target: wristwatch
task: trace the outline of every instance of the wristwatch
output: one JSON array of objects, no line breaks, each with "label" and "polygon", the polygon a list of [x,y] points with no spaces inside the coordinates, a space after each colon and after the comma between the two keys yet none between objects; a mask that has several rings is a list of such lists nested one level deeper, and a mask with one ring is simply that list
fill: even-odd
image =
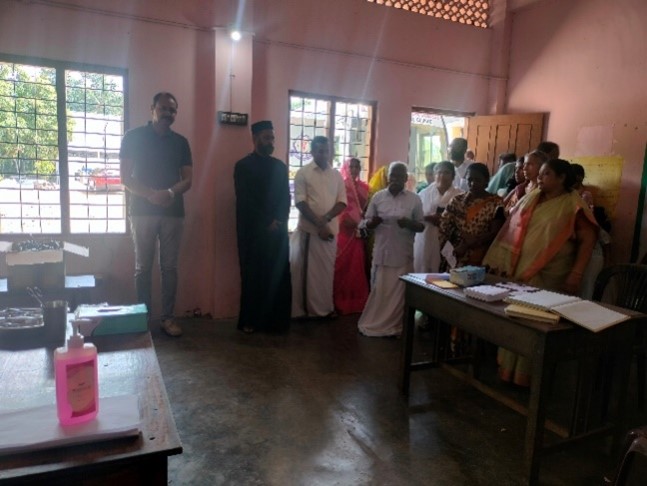
[{"label": "wristwatch", "polygon": [[167,189],[167,190],[171,197],[172,198],[176,197],[175,196],[175,192],[170,188]]}]

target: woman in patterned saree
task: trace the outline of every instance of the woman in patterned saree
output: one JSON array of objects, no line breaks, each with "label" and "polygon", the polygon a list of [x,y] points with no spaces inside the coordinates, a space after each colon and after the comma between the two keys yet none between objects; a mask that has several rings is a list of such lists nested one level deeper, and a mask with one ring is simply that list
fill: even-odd
[{"label": "woman in patterned saree", "polygon": [[504,221],[502,206],[502,198],[491,194],[486,191],[489,178],[489,171],[483,163],[472,163],[467,170],[466,177],[469,188],[468,192],[454,196],[446,207],[442,215],[440,223],[440,249],[448,242],[453,246],[458,266],[473,265],[480,265],[482,260],[492,241],[497,234]]},{"label": "woman in patterned saree", "polygon": [[[492,244],[483,261],[493,273],[545,289],[577,295],[583,276],[597,238],[598,228],[593,215],[587,205],[573,188],[575,177],[569,162],[559,159],[554,159],[542,164],[538,179],[538,188],[522,198],[512,210],[508,219]],[[523,386],[530,385],[529,363],[526,359],[500,347],[498,355],[499,374],[502,379]]]},{"label": "woman in patterned saree", "polygon": [[358,225],[362,219],[368,200],[369,186],[359,179],[361,167],[360,160],[352,157],[344,162],[340,171],[345,183],[347,198],[347,206],[340,216],[340,228],[337,243],[337,253],[335,265],[334,291],[333,295],[335,307],[339,314],[348,314],[362,312],[368,296],[368,284],[365,269],[365,249],[364,240],[358,235]]},{"label": "woman in patterned saree", "polygon": [[[501,197],[490,194],[486,190],[489,180],[489,171],[483,163],[473,163],[468,167],[465,177],[467,181],[468,192],[456,195],[452,198],[442,214],[440,224],[440,249],[448,242],[452,245],[457,267],[480,264],[492,241],[504,222],[503,201]],[[469,339],[467,334],[460,332],[456,327],[452,326],[450,332],[450,353],[456,357],[463,355],[467,351]],[[447,263],[443,258],[443,263]]]}]

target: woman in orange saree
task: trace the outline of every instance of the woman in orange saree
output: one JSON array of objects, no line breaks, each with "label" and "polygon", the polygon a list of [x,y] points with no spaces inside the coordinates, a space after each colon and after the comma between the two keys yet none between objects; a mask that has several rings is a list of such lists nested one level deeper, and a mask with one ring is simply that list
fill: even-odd
[{"label": "woman in orange saree", "polygon": [[365,247],[364,240],[358,235],[358,226],[362,219],[368,200],[369,186],[359,179],[361,167],[360,160],[352,157],[344,162],[340,171],[345,183],[348,204],[340,216],[340,227],[337,242],[337,254],[336,258],[333,291],[333,298],[336,310],[340,314],[349,314],[362,312],[368,296],[368,284],[365,269]]},{"label": "woman in orange saree", "polygon": [[[485,256],[483,263],[493,273],[545,289],[573,294],[577,294],[597,237],[597,225],[592,213],[577,192],[572,190],[575,179],[570,163],[560,159],[554,159],[542,164],[538,179],[538,188],[522,198],[513,210]],[[498,355],[499,374],[502,379],[523,386],[530,385],[529,363],[526,359],[500,347]]]}]

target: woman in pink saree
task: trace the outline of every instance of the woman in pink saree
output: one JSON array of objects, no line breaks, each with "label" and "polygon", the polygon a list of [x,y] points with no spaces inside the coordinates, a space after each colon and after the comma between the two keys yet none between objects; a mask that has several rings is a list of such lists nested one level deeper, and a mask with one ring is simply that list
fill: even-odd
[{"label": "woman in pink saree", "polygon": [[358,226],[362,219],[368,200],[369,186],[359,179],[361,164],[358,158],[351,158],[344,162],[340,171],[345,183],[347,198],[347,206],[340,216],[340,227],[337,242],[337,253],[335,265],[334,286],[334,302],[337,312],[341,314],[361,313],[368,297],[368,284],[365,269],[365,244],[358,231]]}]

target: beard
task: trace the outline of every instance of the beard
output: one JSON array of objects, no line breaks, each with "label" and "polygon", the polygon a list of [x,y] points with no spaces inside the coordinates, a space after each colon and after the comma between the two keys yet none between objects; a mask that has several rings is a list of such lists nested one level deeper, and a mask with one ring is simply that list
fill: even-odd
[{"label": "beard", "polygon": [[259,144],[257,150],[260,154],[264,156],[271,156],[274,150],[274,146],[270,144]]}]

